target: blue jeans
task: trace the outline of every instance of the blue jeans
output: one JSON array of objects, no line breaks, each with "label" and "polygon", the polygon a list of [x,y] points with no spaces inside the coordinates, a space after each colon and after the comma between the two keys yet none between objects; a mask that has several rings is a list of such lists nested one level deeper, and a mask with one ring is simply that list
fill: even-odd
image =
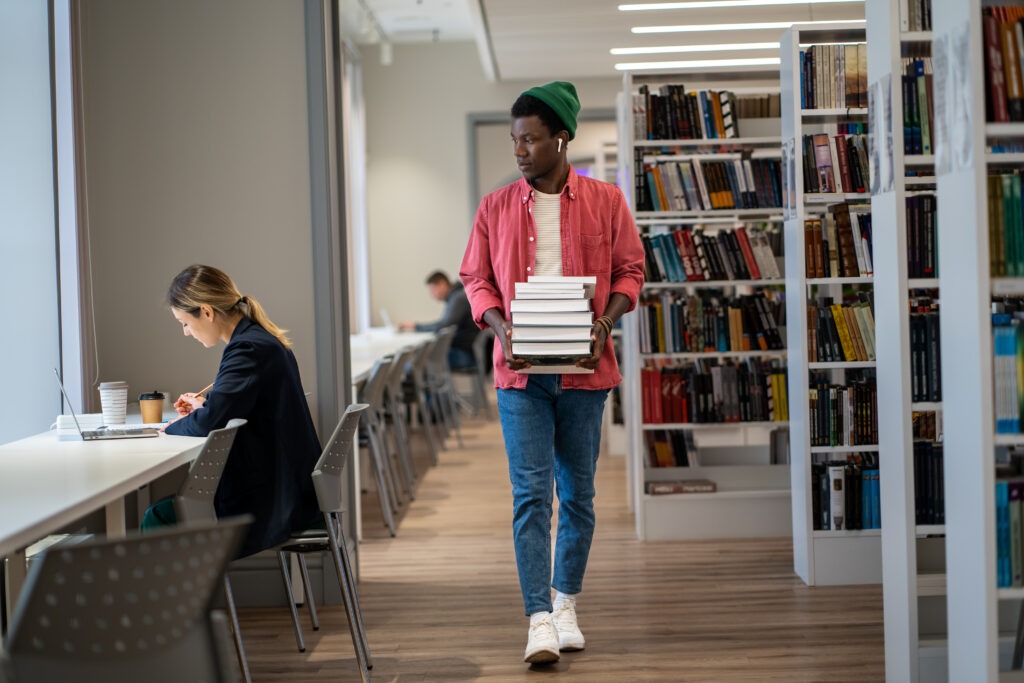
[{"label": "blue jeans", "polygon": [[[607,390],[562,390],[561,375],[531,375],[525,389],[498,389],[497,400],[513,492],[513,532],[518,572],[526,614],[552,610],[550,587],[567,594],[575,594],[581,591],[595,524],[593,503],[595,471],[599,452],[601,424]],[[551,526],[553,488],[560,502],[553,576],[551,556]]]}]

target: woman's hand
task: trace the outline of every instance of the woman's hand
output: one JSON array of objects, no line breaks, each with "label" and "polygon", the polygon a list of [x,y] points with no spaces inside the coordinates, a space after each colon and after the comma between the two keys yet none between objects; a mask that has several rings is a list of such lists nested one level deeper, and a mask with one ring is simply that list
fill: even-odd
[{"label": "woman's hand", "polygon": [[205,403],[206,398],[190,392],[181,394],[173,406],[180,416],[184,416],[189,414],[195,410],[202,407]]}]

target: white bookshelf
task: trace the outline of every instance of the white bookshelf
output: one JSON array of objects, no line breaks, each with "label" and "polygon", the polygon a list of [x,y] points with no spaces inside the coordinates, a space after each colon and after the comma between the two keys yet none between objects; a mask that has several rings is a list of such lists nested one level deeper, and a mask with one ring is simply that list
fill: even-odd
[{"label": "white bookshelf", "polygon": [[805,220],[812,215],[819,215],[829,204],[867,202],[863,193],[805,193],[802,139],[805,134],[824,132],[834,136],[840,123],[866,120],[867,110],[863,108],[807,109],[801,107],[800,46],[836,43],[862,43],[865,39],[863,24],[851,23],[822,27],[794,25],[783,36],[781,48],[782,129],[785,170],[784,194],[788,199],[785,211],[785,237],[788,370],[791,470],[791,484],[794,570],[807,585],[865,584],[881,582],[881,547],[879,530],[822,531],[814,529],[812,495],[812,462],[843,457],[849,453],[877,452],[877,445],[830,447],[811,446],[811,415],[808,394],[811,370],[829,372],[833,382],[843,383],[847,372],[872,369],[875,362],[823,363],[809,361],[807,339],[807,302],[810,297],[832,296],[838,300],[844,286],[856,286],[865,290],[873,284],[873,277],[845,277],[807,278],[805,259]]},{"label": "white bookshelf", "polygon": [[946,416],[944,431],[946,456],[945,483],[948,638],[948,680],[987,683],[1006,680],[1024,680],[1022,671],[1009,673],[1003,638],[1009,616],[1010,630],[1024,592],[997,588],[995,517],[995,445],[1024,443],[1021,435],[995,436],[991,304],[993,295],[1017,290],[1014,279],[990,277],[986,176],[991,168],[1024,166],[1024,154],[988,154],[985,148],[991,137],[1011,138],[1024,145],[1024,124],[986,124],[985,61],[983,57],[982,7],[997,5],[975,0],[933,0],[933,59],[937,122],[936,166],[940,252],[942,367]]},{"label": "white bookshelf", "polygon": [[[870,130],[876,145],[886,139],[882,164],[891,164],[893,182],[891,188],[881,188],[870,198],[874,229],[875,302],[882,528],[883,584],[886,680],[922,682],[944,670],[943,651],[936,644],[934,631],[944,632],[944,621],[930,616],[946,597],[946,575],[941,561],[944,525],[916,525],[913,411],[942,411],[941,402],[913,402],[909,304],[910,289],[939,289],[939,278],[909,278],[907,198],[934,184],[934,154],[905,154],[902,54],[920,44],[930,45],[931,32],[900,32],[901,0],[866,0],[870,109],[892,112],[884,130]],[[938,565],[929,565],[922,545],[939,543]],[[908,169],[929,174],[923,178],[905,178]],[[927,657],[927,666],[922,670],[922,657]]]},{"label": "white bookshelf", "polygon": [[[700,353],[640,353],[638,316],[631,312],[623,322],[623,400],[626,429],[629,497],[635,516],[637,536],[642,540],[651,540],[789,536],[790,532],[789,466],[769,464],[769,441],[772,430],[787,427],[784,422],[642,424],[641,369],[646,361],[681,361],[760,358],[773,360],[786,359],[785,350]],[[625,74],[618,104],[619,176],[637,224],[645,232],[649,226],[699,225],[728,228],[748,223],[781,222],[781,208],[679,211],[635,211],[634,168],[635,150],[641,150],[647,160],[676,161],[698,156],[708,160],[735,159],[748,152],[754,158],[777,158],[780,152],[779,119],[738,119],[741,137],[726,139],[672,140],[640,140],[633,137],[632,95],[643,82],[656,91],[658,85],[683,83],[690,90],[730,90],[738,95],[778,93],[778,84],[770,81],[736,87],[688,74]],[[643,432],[654,430],[692,430],[700,455],[700,467],[651,468],[647,466]],[[699,282],[657,282],[645,284],[645,294],[680,291],[695,293],[710,288],[747,292],[766,287],[782,287],[785,279]],[[703,478],[716,482],[717,492],[705,494],[647,495],[646,482]]]}]

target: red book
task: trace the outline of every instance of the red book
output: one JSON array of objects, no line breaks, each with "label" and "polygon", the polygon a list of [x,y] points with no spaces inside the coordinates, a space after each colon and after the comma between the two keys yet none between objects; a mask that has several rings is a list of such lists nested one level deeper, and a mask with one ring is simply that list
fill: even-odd
[{"label": "red book", "polygon": [[1010,122],[1007,96],[998,21],[991,11],[984,11],[983,16],[983,35],[985,46],[987,82],[991,121],[996,122]]},{"label": "red book", "polygon": [[849,152],[844,135],[836,135],[836,152],[843,192],[852,193],[856,191],[852,180],[852,176],[849,163]]},{"label": "red book", "polygon": [[672,393],[672,371],[666,372],[659,372],[661,381],[660,392],[660,418],[659,422],[670,423],[673,421],[672,401],[671,391]]},{"label": "red book", "polygon": [[682,240],[683,240],[687,254],[690,259],[694,274],[692,278],[687,278],[696,281],[701,281],[705,279],[703,270],[701,267],[695,244],[694,244],[691,230],[680,230]]},{"label": "red book", "polygon": [[694,265],[690,258],[688,251],[686,247],[683,234],[686,231],[681,229],[673,232],[673,236],[680,258],[687,281],[695,280],[695,274]]},{"label": "red book", "polygon": [[651,414],[650,406],[650,386],[651,380],[649,368],[642,368],[640,372],[641,382],[641,387],[642,423],[646,424],[651,422],[650,418]]},{"label": "red book", "polygon": [[740,226],[734,229],[734,233],[738,242],[752,280],[761,279],[762,276],[758,267],[750,244],[749,243],[744,227]]},{"label": "red book", "polygon": [[663,414],[661,400],[661,394],[662,374],[659,368],[652,368],[651,373],[651,390],[650,394],[651,414],[651,423],[663,423]]}]

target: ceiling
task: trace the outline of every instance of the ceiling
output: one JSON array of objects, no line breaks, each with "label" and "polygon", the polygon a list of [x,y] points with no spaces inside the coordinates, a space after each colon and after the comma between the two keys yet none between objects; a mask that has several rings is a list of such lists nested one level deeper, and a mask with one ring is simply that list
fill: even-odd
[{"label": "ceiling", "polygon": [[[671,33],[633,34],[632,26],[731,24],[739,22],[842,20],[864,19],[864,4],[862,0],[722,9],[690,9],[624,12],[617,9],[622,0],[342,0],[344,20],[359,44],[443,41],[476,41],[485,73],[494,80],[532,80],[558,78],[616,77],[615,63],[778,56],[778,48],[626,56],[609,54],[611,48],[663,46],[688,46],[778,42],[785,29],[729,30]],[[727,70],[740,73],[776,67],[706,67],[692,72]]]}]

